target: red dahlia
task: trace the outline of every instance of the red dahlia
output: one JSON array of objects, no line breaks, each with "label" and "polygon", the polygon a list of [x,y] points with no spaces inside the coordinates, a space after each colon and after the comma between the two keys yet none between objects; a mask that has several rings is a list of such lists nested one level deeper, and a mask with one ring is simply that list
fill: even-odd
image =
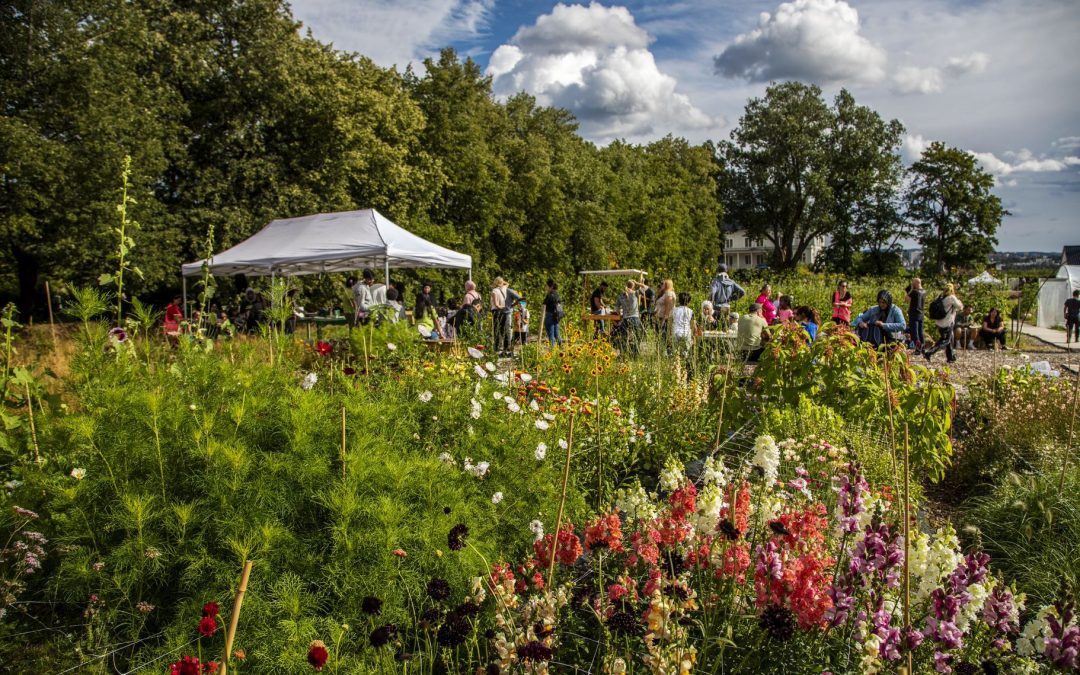
[{"label": "red dahlia", "polygon": [[316,344],[316,351],[322,356],[326,356],[333,352],[333,347],[330,343],[323,341],[318,341]]},{"label": "red dahlia", "polygon": [[205,637],[210,637],[217,631],[217,625],[215,619],[211,616],[204,616],[200,621],[198,625],[198,630],[201,635]]},{"label": "red dahlia", "polygon": [[313,640],[310,645],[307,656],[307,660],[317,672],[322,671],[328,659],[329,654],[323,641],[319,640]]}]

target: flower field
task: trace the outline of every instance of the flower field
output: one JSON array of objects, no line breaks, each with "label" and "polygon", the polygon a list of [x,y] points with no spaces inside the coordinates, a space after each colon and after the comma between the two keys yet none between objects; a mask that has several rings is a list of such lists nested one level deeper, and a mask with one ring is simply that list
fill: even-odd
[{"label": "flower field", "polygon": [[[22,358],[16,325],[7,314],[3,382],[0,653],[9,672],[309,673],[1035,673],[1077,670],[1080,635],[1071,585],[1076,579],[1078,504],[1056,482],[1080,485],[1067,451],[1069,388],[1020,371],[1003,371],[958,401],[948,374],[910,363],[904,351],[872,351],[844,329],[830,329],[810,347],[796,334],[781,333],[752,372],[715,353],[672,358],[653,340],[633,359],[572,329],[559,349],[527,345],[517,359],[492,359],[483,344],[430,352],[404,326],[358,329],[348,336],[308,344],[282,335],[167,344],[135,326],[119,332],[86,318],[61,373]],[[972,497],[945,516],[934,506],[951,485]],[[1025,551],[1042,561],[1041,570],[1025,564]]]}]

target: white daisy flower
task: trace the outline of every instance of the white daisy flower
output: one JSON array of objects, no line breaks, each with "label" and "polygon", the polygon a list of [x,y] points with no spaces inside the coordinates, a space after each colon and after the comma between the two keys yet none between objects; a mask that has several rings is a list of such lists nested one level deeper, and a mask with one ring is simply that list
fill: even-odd
[{"label": "white daisy flower", "polygon": [[547,448],[546,444],[544,442],[540,442],[537,447],[534,453],[537,460],[540,461],[544,460],[546,456]]},{"label": "white daisy flower", "polygon": [[421,402],[429,402],[433,399],[433,394],[430,390],[426,390],[421,392],[418,397]]},{"label": "white daisy flower", "polygon": [[501,491],[496,491],[492,496],[491,500],[492,504],[498,504],[502,501],[504,496]]},{"label": "white daisy flower", "polygon": [[387,350],[392,352],[396,351],[397,347],[396,344],[388,342],[386,345]]},{"label": "white daisy flower", "polygon": [[497,368],[493,362],[488,361],[484,364],[484,368],[489,372],[494,373],[497,369]]},{"label": "white daisy flower", "polygon": [[318,381],[318,377],[316,373],[312,372],[306,375],[301,384],[302,389],[306,390],[311,390]]},{"label": "white daisy flower", "polygon": [[484,356],[483,352],[479,350],[474,347],[468,347],[467,350],[468,355],[474,359],[479,359]]},{"label": "white daisy flower", "polygon": [[542,419],[540,420],[536,420],[535,427],[539,430],[546,430],[550,428],[550,425],[548,421]]},{"label": "white daisy flower", "polygon": [[483,378],[488,378],[488,372],[481,366],[478,364],[474,366],[474,371],[478,377]]},{"label": "white daisy flower", "polygon": [[86,475],[86,469],[79,467],[71,469],[70,476],[77,480],[82,480]]}]

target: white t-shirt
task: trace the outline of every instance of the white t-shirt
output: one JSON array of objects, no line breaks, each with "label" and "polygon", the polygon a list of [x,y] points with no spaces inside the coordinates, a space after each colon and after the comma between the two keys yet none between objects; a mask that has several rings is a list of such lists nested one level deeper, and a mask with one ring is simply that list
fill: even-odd
[{"label": "white t-shirt", "polygon": [[383,305],[387,304],[386,291],[386,285],[379,283],[374,283],[368,287],[372,305]]},{"label": "white t-shirt", "polygon": [[672,313],[672,332],[675,337],[683,338],[687,338],[691,337],[691,325],[693,314],[692,310],[688,307],[684,306],[677,306]]}]

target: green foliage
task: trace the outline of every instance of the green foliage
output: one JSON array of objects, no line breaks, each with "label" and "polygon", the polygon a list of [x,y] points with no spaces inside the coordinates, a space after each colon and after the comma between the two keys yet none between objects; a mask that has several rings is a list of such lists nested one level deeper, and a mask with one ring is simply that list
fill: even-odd
[{"label": "green foliage", "polygon": [[1027,476],[1009,473],[991,493],[973,499],[964,505],[963,521],[978,529],[974,536],[991,557],[991,564],[1011,579],[1015,579],[1019,589],[1029,595],[1029,607],[1053,603],[1065,582],[1075,588],[1080,579],[1080,469],[1074,468],[1067,473],[1063,488],[1056,473]]},{"label": "green foliage", "polygon": [[978,266],[984,263],[996,242],[995,234],[1004,216],[1008,214],[1002,206],[1000,198],[990,192],[994,185],[994,178],[979,166],[971,153],[934,141],[922,154],[921,158],[911,168],[912,181],[907,197],[907,216],[924,251],[924,268],[934,272],[943,272],[956,267]]}]

